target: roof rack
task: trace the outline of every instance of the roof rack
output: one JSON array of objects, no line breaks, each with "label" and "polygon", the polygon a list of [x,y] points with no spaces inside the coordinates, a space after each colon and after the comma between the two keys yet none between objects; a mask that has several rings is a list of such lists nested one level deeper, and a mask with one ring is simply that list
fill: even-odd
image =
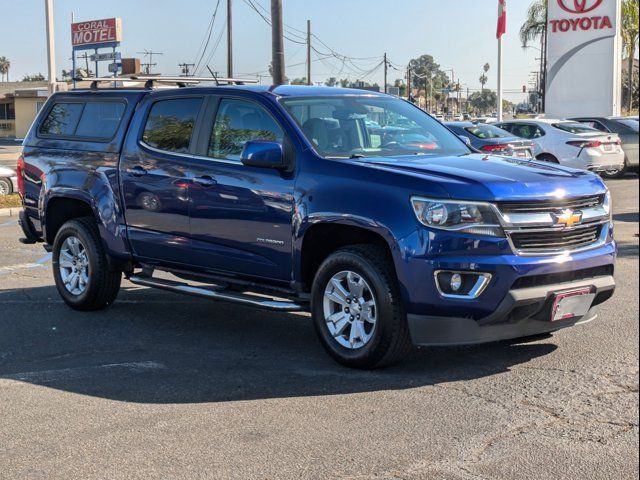
[{"label": "roof rack", "polygon": [[76,77],[74,81],[86,81],[91,82],[90,89],[97,89],[99,83],[110,83],[118,81],[124,81],[145,82],[144,87],[149,89],[154,87],[154,83],[171,84],[181,87],[185,87],[191,85],[196,85],[200,83],[213,82],[216,86],[236,84],[234,85],[253,84],[258,83],[258,80],[248,79],[209,77],[177,77],[165,76],[143,75],[127,75],[129,76],[105,77]]}]

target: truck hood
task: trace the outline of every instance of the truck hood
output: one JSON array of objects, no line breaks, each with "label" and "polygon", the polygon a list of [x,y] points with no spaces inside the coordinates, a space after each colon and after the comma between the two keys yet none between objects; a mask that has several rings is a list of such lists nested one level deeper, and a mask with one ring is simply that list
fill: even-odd
[{"label": "truck hood", "polygon": [[600,194],[606,192],[606,187],[600,178],[592,173],[542,162],[478,154],[472,154],[463,156],[439,157],[420,156],[370,157],[351,160],[366,168],[373,168],[424,179],[435,183],[447,192],[451,198],[459,199],[488,201],[546,199],[555,199],[565,197],[575,197]]}]

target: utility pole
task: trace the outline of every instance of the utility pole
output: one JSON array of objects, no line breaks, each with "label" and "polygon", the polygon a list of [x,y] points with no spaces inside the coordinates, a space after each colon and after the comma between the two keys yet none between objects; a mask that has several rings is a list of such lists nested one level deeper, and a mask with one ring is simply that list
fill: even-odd
[{"label": "utility pole", "polygon": [[407,67],[407,98],[410,102],[411,100],[411,89],[412,91],[411,84],[411,67],[409,64]]},{"label": "utility pole", "polygon": [[281,85],[285,83],[284,43],[282,7],[282,0],[271,0],[272,43],[272,58],[273,80],[274,85]]},{"label": "utility pole", "polygon": [[311,50],[312,52],[311,45],[311,21],[307,19],[307,85],[312,85],[311,76]]},{"label": "utility pole", "polygon": [[182,74],[185,76],[189,76],[190,71],[190,67],[195,67],[195,64],[191,63],[181,63],[179,64],[178,64],[181,69]]},{"label": "utility pole", "polygon": [[153,63],[153,55],[163,55],[163,52],[159,52],[149,51],[146,50],[142,52],[138,52],[136,53],[141,54],[149,58],[149,59],[148,63],[142,63],[141,66],[145,68],[145,72],[147,75],[151,74],[151,68],[157,65],[156,63]]},{"label": "utility pole", "polygon": [[48,71],[48,81],[49,85],[48,88],[50,94],[54,93],[56,88],[56,76],[55,53],[54,26],[54,21],[53,0],[45,0],[46,24],[47,49]]},{"label": "utility pole", "polygon": [[233,22],[232,15],[232,0],[227,0],[227,75],[229,78],[233,78],[233,30],[232,26]]},{"label": "utility pole", "polygon": [[384,62],[384,90],[383,88],[384,93],[387,93],[387,79],[388,69],[387,54],[385,51],[383,60]]}]

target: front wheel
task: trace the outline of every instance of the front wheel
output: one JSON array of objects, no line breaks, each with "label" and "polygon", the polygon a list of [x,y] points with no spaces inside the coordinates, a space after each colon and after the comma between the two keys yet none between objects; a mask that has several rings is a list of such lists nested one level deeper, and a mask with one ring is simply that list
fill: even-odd
[{"label": "front wheel", "polygon": [[371,369],[387,366],[399,361],[408,354],[412,347],[403,304],[400,298],[399,289],[392,263],[385,249],[372,245],[358,245],[339,250],[327,258],[320,267],[313,282],[311,307],[314,326],[324,348],[337,362],[352,368]]},{"label": "front wheel", "polygon": [[94,220],[90,218],[80,218],[66,222],[59,230],[54,240],[52,261],[54,278],[58,292],[68,306],[76,310],[84,311],[101,310],[114,302],[119,292],[122,276],[121,272],[109,270],[107,258]]},{"label": "front wheel", "polygon": [[0,196],[10,195],[12,192],[13,186],[12,188],[12,183],[10,179],[2,178],[0,178]]}]

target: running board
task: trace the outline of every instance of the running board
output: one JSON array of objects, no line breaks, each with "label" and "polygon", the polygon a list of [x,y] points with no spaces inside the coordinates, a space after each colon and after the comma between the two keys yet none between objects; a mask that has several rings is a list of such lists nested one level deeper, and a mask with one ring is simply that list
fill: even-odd
[{"label": "running board", "polygon": [[223,290],[213,287],[199,286],[192,286],[186,283],[140,275],[132,275],[127,279],[131,282],[138,285],[156,288],[210,299],[230,302],[242,305],[283,312],[298,312],[307,310],[304,307],[291,301],[277,301],[272,299],[227,292]]}]

